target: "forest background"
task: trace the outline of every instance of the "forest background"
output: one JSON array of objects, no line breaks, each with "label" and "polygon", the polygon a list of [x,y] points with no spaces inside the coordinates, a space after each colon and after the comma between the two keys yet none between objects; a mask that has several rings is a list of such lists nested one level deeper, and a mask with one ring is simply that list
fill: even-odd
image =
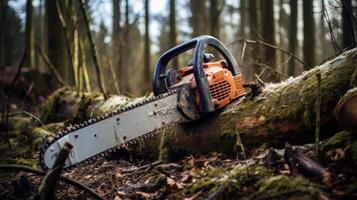
[{"label": "forest background", "polygon": [[[66,0],[55,1],[35,0],[1,0],[0,5],[0,57],[1,85],[10,85],[14,75],[21,63],[21,73],[32,77],[25,80],[26,88],[16,87],[25,98],[38,102],[41,95],[26,97],[29,93],[29,89],[34,90],[39,94],[47,94],[64,85],[74,87],[79,93],[97,91],[112,94],[121,94],[129,96],[142,96],[151,91],[151,80],[153,68],[158,57],[168,49],[193,37],[206,34],[216,37],[228,46],[239,64],[246,82],[252,81],[256,73],[266,82],[278,82],[297,75],[328,58],[356,45],[356,31],[357,1],[351,0],[198,0],[191,1],[185,0],[178,1],[172,0],[80,0],[76,1]],[[192,55],[188,54],[176,58],[170,65],[175,68],[185,66]],[[1,99],[6,100],[6,90],[1,90]]]}]

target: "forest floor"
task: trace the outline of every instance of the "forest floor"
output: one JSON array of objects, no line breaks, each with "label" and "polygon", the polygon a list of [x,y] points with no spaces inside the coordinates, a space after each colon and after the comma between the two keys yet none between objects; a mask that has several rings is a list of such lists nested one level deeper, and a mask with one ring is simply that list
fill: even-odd
[{"label": "forest floor", "polygon": [[[318,177],[310,177],[302,170],[297,174],[291,170],[287,162],[289,159],[284,158],[284,149],[261,148],[247,153],[247,159],[242,159],[243,154],[233,158],[225,155],[214,153],[207,155],[193,155],[172,163],[155,163],[142,157],[125,156],[120,158],[103,158],[89,165],[74,168],[63,173],[63,175],[74,179],[90,187],[106,199],[225,199],[357,199],[357,180],[355,164],[356,155],[353,149],[357,142],[357,137],[346,132],[341,132],[332,138],[323,142],[321,158],[317,159],[315,152],[315,146],[311,144],[297,147],[308,157],[318,160],[331,172],[331,180],[325,181]],[[15,171],[10,173],[2,173],[0,183],[0,199],[29,199],[35,195],[43,177],[28,173]],[[66,183],[60,181],[56,194],[57,199],[95,199],[90,194]]]},{"label": "forest floor", "polygon": [[[105,199],[185,199],[189,200],[198,199],[357,199],[357,134],[342,131],[330,138],[321,142],[318,154],[314,144],[308,144],[301,146],[294,146],[293,149],[300,149],[303,156],[286,153],[288,148],[282,149],[269,148],[264,145],[256,149],[243,151],[234,156],[215,153],[204,155],[192,155],[171,163],[157,163],[151,157],[125,154],[102,158],[91,164],[77,167],[66,171],[61,175],[74,179],[91,188]],[[41,141],[40,137],[42,133],[36,136],[32,135],[42,126],[37,121],[25,115],[23,116],[11,116],[11,130],[20,130],[15,132],[12,139],[0,138],[0,150],[1,154],[0,165],[7,164],[16,164],[38,168],[36,155]],[[0,169],[0,199],[32,199],[37,193],[43,177],[35,174],[22,171]],[[87,192],[63,181],[59,181],[55,196],[59,199],[96,199]],[[44,125],[53,132],[57,132],[65,126],[63,122]],[[28,104],[23,101],[18,101],[25,105],[31,105],[34,112],[39,109],[36,103]],[[12,112],[28,109],[20,106],[10,105],[15,108]]]}]

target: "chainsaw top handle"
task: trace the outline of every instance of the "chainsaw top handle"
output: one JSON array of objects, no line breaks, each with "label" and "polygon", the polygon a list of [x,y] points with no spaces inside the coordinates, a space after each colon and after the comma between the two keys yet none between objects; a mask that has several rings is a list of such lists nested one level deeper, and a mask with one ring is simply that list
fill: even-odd
[{"label": "chainsaw top handle", "polygon": [[210,92],[209,84],[205,73],[203,69],[203,59],[204,51],[207,46],[211,46],[221,54],[227,63],[226,67],[232,74],[234,77],[240,73],[236,62],[234,58],[230,52],[220,41],[213,37],[208,35],[204,35],[192,39],[173,48],[164,53],[158,60],[155,67],[153,78],[153,89],[154,95],[159,95],[165,93],[169,90],[165,82],[166,72],[166,67],[170,60],[179,55],[189,50],[194,48],[193,63],[192,69],[197,87],[198,95],[199,93],[200,102],[203,113],[213,112],[215,109],[211,99],[212,99]]}]

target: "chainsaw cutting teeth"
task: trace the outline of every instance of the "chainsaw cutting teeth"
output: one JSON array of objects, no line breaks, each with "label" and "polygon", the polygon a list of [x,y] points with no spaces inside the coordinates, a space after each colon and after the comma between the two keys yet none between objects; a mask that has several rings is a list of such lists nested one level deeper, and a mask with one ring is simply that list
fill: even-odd
[{"label": "chainsaw cutting teeth", "polygon": [[[177,90],[172,90],[170,92],[156,96],[151,97],[144,100],[135,104],[130,105],[123,108],[117,109],[110,113],[103,114],[102,116],[95,117],[83,122],[83,123],[72,125],[67,126],[64,130],[59,132],[51,139],[48,138],[48,136],[43,139],[44,141],[39,149],[39,163],[40,167],[44,170],[48,170],[48,168],[44,162],[44,156],[47,149],[50,146],[54,143],[59,139],[67,135],[72,132],[108,118],[113,116],[127,111],[138,107],[161,99],[177,93]],[[163,128],[155,130],[144,135],[129,141],[127,141],[118,146],[108,149],[103,152],[76,164],[70,166],[64,169],[66,171],[73,169],[74,167],[88,165],[86,164],[93,163],[103,157],[107,156],[112,153],[114,153],[121,149],[131,148],[131,147],[139,142],[139,139],[142,140],[150,138],[162,132]],[[175,121],[168,124],[177,124]]]}]

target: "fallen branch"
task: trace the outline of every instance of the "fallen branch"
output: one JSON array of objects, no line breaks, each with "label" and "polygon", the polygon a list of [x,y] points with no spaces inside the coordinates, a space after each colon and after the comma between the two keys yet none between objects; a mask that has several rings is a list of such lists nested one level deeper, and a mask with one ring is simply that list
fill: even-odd
[{"label": "fallen branch", "polygon": [[[41,176],[45,176],[46,174],[46,172],[41,170],[35,169],[34,168],[22,165],[10,164],[2,164],[4,165],[0,165],[0,171],[11,171],[15,170],[19,171],[23,171],[35,174]],[[59,180],[65,182],[74,186],[80,189],[84,190],[92,195],[98,199],[100,199],[104,200],[104,198],[100,196],[100,195],[90,188],[88,186],[84,185],[81,183],[68,177],[61,175],[59,178]]]},{"label": "fallen branch", "polygon": [[67,158],[73,146],[72,144],[66,142],[63,146],[54,164],[50,170],[48,171],[39,188],[39,192],[37,198],[41,200],[50,199],[54,199],[55,197],[55,191],[57,184],[59,178],[61,174]]}]

